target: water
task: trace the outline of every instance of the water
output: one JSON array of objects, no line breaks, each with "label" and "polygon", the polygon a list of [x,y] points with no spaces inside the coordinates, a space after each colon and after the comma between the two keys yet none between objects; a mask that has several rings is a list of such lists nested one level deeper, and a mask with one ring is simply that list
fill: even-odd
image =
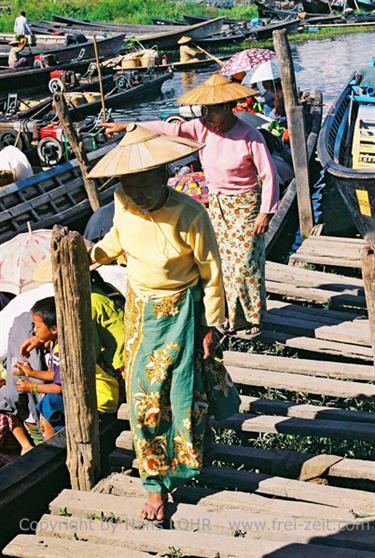
[{"label": "water", "polygon": [[[350,34],[335,38],[310,41],[291,45],[293,59],[305,68],[297,74],[297,81],[300,89],[313,91],[318,88],[323,94],[326,112],[329,106],[333,102],[344,85],[345,80],[353,70],[370,62],[371,58],[375,53],[375,33],[366,33]],[[216,65],[196,72],[176,72],[171,80],[163,84],[163,94],[154,100],[142,102],[124,111],[124,118],[131,120],[147,120],[159,118],[160,110],[177,108],[177,98],[202,82],[218,67]]]},{"label": "water", "polygon": [[[347,79],[353,71],[370,62],[375,53],[375,32],[350,34],[330,39],[314,40],[291,45],[293,59],[305,68],[296,75],[299,89],[313,92],[317,89],[323,93],[324,106],[322,110],[325,114],[344,86]],[[159,119],[161,111],[178,109],[177,98],[204,81],[217,67],[213,66],[196,72],[176,72],[171,80],[167,81],[163,86],[162,93],[158,98],[140,103],[115,114],[115,118],[123,119],[127,121]],[[316,221],[325,224],[325,233],[335,235],[352,235],[356,233],[349,214],[339,194],[334,186],[326,182],[325,177],[319,175],[320,168],[316,166],[314,178],[317,182],[313,195],[313,203]]]}]

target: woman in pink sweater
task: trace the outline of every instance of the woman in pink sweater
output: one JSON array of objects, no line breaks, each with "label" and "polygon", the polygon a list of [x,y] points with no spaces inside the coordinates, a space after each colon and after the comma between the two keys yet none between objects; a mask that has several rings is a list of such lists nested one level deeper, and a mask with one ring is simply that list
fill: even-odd
[{"label": "woman in pink sweater", "polygon": [[[242,329],[252,336],[259,334],[266,306],[265,275],[265,255],[264,234],[267,230],[271,215],[276,211],[279,198],[279,187],[277,173],[268,150],[261,134],[253,127],[238,119],[233,112],[236,100],[254,94],[254,90],[232,82],[216,73],[205,82],[179,99],[180,104],[202,105],[202,118],[185,122],[167,123],[160,120],[141,124],[155,132],[195,139],[206,146],[199,152],[209,191],[209,212],[216,234],[221,256],[227,307],[227,322],[224,326],[231,332]],[[110,135],[125,130],[127,124],[112,123],[104,125]]]}]

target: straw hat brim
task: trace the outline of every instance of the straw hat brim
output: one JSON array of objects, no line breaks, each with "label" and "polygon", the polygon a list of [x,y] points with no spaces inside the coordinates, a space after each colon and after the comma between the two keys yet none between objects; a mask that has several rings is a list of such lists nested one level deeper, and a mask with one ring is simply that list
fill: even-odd
[{"label": "straw hat brim", "polygon": [[191,91],[183,95],[178,99],[178,103],[184,105],[214,105],[234,101],[258,94],[256,90],[237,83],[228,81],[226,84],[217,86],[209,86],[205,83],[198,86]]},{"label": "straw hat brim", "polygon": [[[33,271],[32,276],[33,281],[40,283],[45,283],[52,282],[52,268],[51,261],[50,257],[46,257],[43,261],[36,265]],[[99,268],[103,264],[95,263],[89,266],[89,270],[92,271]]]},{"label": "straw hat brim", "polygon": [[176,42],[180,45],[186,44],[192,41],[193,40],[192,37],[187,36],[183,36]]},{"label": "straw hat brim", "polygon": [[105,178],[138,173],[157,168],[166,164],[185,157],[198,151],[205,146],[195,141],[184,138],[157,134],[150,131],[140,126],[134,126],[130,129],[128,124],[128,131],[118,146],[105,155],[94,167],[88,175],[89,178]]}]

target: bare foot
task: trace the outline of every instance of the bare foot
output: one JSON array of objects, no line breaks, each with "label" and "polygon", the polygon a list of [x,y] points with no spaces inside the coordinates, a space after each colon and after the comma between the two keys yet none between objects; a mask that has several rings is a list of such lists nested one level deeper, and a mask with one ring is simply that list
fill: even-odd
[{"label": "bare foot", "polygon": [[22,447],[21,452],[21,456],[25,454],[34,448],[35,447],[30,444],[30,446],[28,446]]},{"label": "bare foot", "polygon": [[164,519],[165,506],[167,499],[167,494],[163,493],[148,493],[148,500],[144,504],[140,513],[141,518],[151,521],[163,521]]},{"label": "bare foot", "polygon": [[254,336],[260,334],[261,332],[261,328],[259,325],[255,325],[245,331],[246,335],[250,335]]}]

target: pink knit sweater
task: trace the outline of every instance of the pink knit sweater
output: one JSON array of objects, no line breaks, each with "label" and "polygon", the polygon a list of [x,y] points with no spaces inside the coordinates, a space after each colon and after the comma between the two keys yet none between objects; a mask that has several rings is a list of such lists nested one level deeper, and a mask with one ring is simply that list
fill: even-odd
[{"label": "pink knit sweater", "polygon": [[236,123],[229,131],[222,133],[210,130],[201,119],[194,119],[187,122],[166,123],[162,121],[142,122],[141,125],[155,132],[194,139],[206,145],[200,152],[200,157],[210,193],[232,195],[240,194],[258,188],[258,175],[262,182],[262,192],[260,212],[265,213],[274,213],[277,209],[279,198],[279,184],[276,170],[269,152],[262,136],[255,128],[238,119]]}]

